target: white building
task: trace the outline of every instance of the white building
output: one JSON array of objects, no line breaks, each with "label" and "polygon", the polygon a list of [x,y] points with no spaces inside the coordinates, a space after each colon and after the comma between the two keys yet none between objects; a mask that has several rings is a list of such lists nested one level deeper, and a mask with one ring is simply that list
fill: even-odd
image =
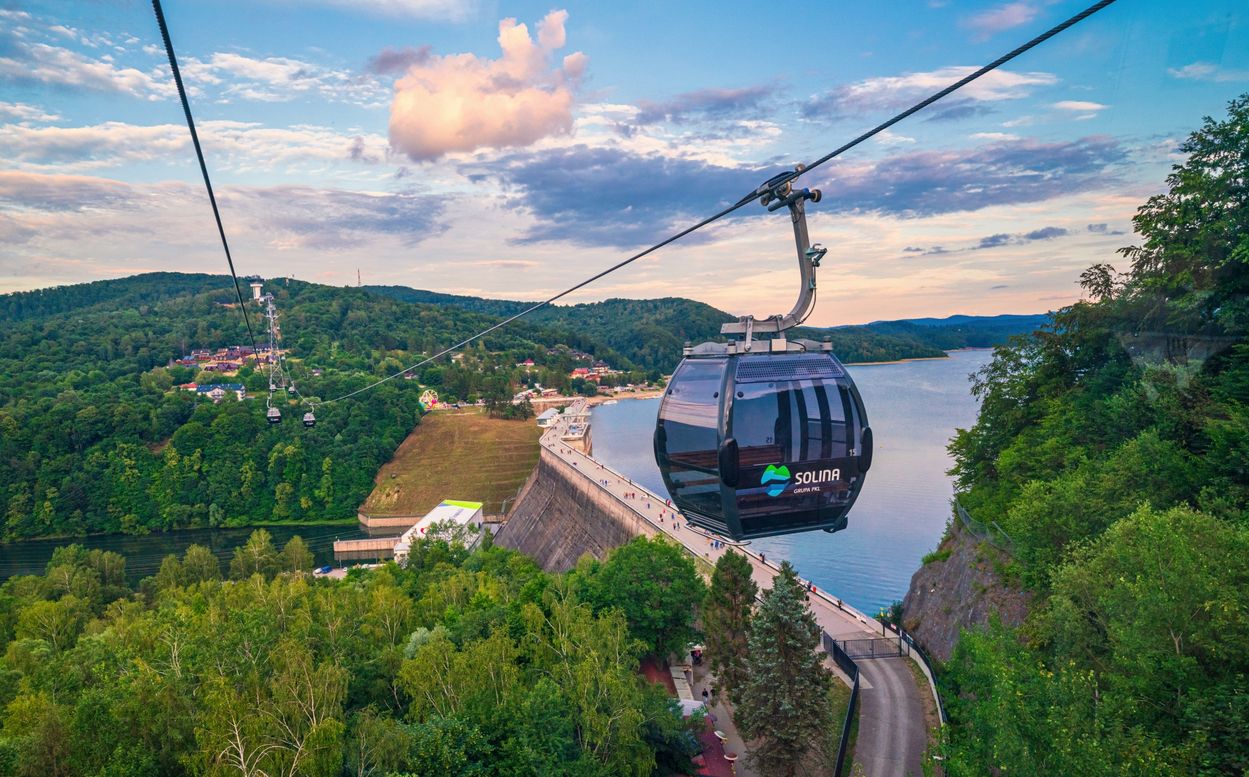
[{"label": "white building", "polygon": [[552,408],[544,411],[536,417],[538,427],[544,428],[548,427],[555,423],[560,415],[560,411],[556,408]]},{"label": "white building", "polygon": [[[394,546],[394,557],[397,563],[404,564],[410,552],[412,544],[418,540],[429,537],[439,537],[447,539],[456,532],[454,527],[462,527],[470,532],[464,543],[468,547],[475,545],[481,536],[483,517],[483,504],[479,502],[444,500],[401,536]],[[440,524],[444,527],[452,527],[454,531],[438,531],[434,524]]]}]

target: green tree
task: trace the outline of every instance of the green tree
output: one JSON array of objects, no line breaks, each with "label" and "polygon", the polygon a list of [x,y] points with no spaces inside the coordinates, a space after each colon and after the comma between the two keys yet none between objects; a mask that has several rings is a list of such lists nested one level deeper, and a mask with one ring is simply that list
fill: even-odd
[{"label": "green tree", "polygon": [[1249,179],[1249,154],[1245,153],[1249,134],[1249,93],[1230,101],[1226,118],[1218,121],[1210,117],[1178,147],[1185,160],[1175,165],[1167,179],[1167,192],[1151,197],[1133,219],[1136,232],[1144,238],[1141,244],[1121,251],[1133,263],[1128,292],[1175,300],[1163,309],[1171,327],[1187,333],[1213,323],[1226,330],[1245,332],[1249,325],[1249,272],[1249,197],[1244,182]]},{"label": "green tree", "polygon": [[[1093,543],[1079,551],[1054,574],[1054,590],[1043,623],[1052,640],[1054,653],[1096,669],[1108,693],[1126,703],[1132,720],[1148,724],[1151,730],[1169,732],[1171,740],[1184,738],[1181,722],[1186,712],[1200,705],[1210,686],[1249,664],[1249,608],[1244,601],[1244,587],[1249,578],[1249,531],[1182,507],[1160,513],[1146,506],[1114,525]],[[1240,759],[1249,761],[1249,750],[1241,750]]]},{"label": "green tree", "polygon": [[1249,656],[1243,593],[1249,574],[1245,530],[1249,500],[1244,464],[1249,446],[1249,270],[1249,94],[1231,101],[1224,119],[1209,118],[1179,146],[1184,160],[1173,166],[1165,192],[1149,199],[1133,218],[1140,243],[1121,250],[1132,264],[1121,276],[1108,264],[1096,264],[1080,277],[1092,300],[1057,312],[1053,325],[1000,349],[975,383],[982,402],[979,420],[951,443],[960,501],[975,517],[1000,523],[1014,541],[1010,571],[1033,595],[1032,613],[1024,627],[964,631],[945,673],[952,724],[947,730],[945,770],[951,777],[999,772],[1027,775],[1078,773],[1086,775],[1241,774],[1249,764],[1243,696]]},{"label": "green tree", "polygon": [[659,656],[684,653],[694,637],[695,608],[703,599],[705,587],[690,557],[676,544],[661,538],[639,537],[612,551],[605,562],[579,567],[577,572],[586,597],[597,610],[614,607],[624,614],[632,635],[646,644],[649,650]]},{"label": "green tree", "polygon": [[350,723],[347,753],[347,764],[353,777],[366,777],[397,772],[406,765],[412,744],[410,731],[403,724],[371,707],[367,707],[354,714]]},{"label": "green tree", "polygon": [[187,584],[187,577],[184,563],[174,554],[169,554],[164,557],[155,578],[156,590],[161,591]]},{"label": "green tree", "polygon": [[219,559],[208,547],[192,543],[185,551],[182,564],[187,582],[191,584],[201,582],[221,579],[221,568]]},{"label": "green tree", "polygon": [[81,632],[89,615],[88,606],[86,602],[72,595],[66,595],[56,601],[41,600],[35,601],[23,608],[18,617],[16,628],[16,637],[42,640],[48,643],[55,652],[70,648]]},{"label": "green tree", "polygon": [[832,677],[819,650],[821,631],[806,604],[805,591],[787,560],[773,580],[773,587],[765,593],[751,625],[746,681],[741,689],[736,721],[743,734],[758,743],[749,756],[762,774],[789,777],[796,775],[804,758],[829,722],[828,690]]},{"label": "green tree", "polygon": [[300,536],[296,535],[291,537],[283,547],[279,563],[281,568],[286,571],[299,572],[310,572],[314,565],[314,557],[306,542]]},{"label": "green tree", "polygon": [[236,549],[230,563],[230,576],[234,579],[244,579],[258,573],[268,577],[276,572],[278,563],[277,552],[273,543],[271,534],[265,529],[256,529],[250,535],[246,543]]},{"label": "green tree", "polygon": [[751,618],[758,588],[752,577],[751,563],[744,555],[730,550],[721,556],[716,564],[702,609],[702,618],[709,662],[721,689],[736,703],[740,701],[740,691],[746,682]]},{"label": "green tree", "polygon": [[423,777],[427,775],[457,775],[461,777],[484,777],[490,773],[489,760],[491,749],[488,741],[475,725],[460,720],[436,716],[410,728],[411,745],[408,758],[408,771],[401,774],[411,777]]}]

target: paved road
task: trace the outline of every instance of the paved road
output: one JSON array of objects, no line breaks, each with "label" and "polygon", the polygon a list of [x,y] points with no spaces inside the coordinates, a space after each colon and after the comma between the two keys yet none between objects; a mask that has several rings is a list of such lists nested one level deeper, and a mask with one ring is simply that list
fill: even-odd
[{"label": "paved road", "polygon": [[[928,742],[921,694],[929,691],[916,683],[905,658],[860,660],[860,720],[855,756],[856,763],[862,764],[868,777],[919,777],[922,773],[921,761]],[[730,547],[714,548],[710,535],[685,523],[678,513],[662,498],[560,440],[568,421],[560,419],[541,438],[542,445],[641,516],[666,535],[684,545],[691,553],[713,563]],[[827,593],[819,590],[809,601],[819,626],[838,640],[881,636],[881,625]],[[748,547],[737,547],[751,561],[753,578],[762,590],[770,588],[778,564],[764,560]],[[587,402],[579,400],[569,407],[568,414],[584,412]]]}]

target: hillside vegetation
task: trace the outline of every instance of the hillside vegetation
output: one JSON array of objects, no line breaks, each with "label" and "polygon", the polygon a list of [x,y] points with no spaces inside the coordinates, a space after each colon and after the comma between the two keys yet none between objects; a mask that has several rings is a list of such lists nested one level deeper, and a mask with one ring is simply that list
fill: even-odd
[{"label": "hillside vegetation", "polygon": [[1226,120],[1207,120],[1180,148],[1186,158],[1167,179],[1167,192],[1149,199],[1133,220],[1142,242],[1121,250],[1130,267],[1120,276],[1107,263],[1091,267],[1081,279],[1092,300],[1061,311],[1049,328],[1000,348],[975,385],[983,404],[976,426],[960,432],[951,445],[960,500],[976,519],[998,522],[1012,540],[1013,560],[1000,572],[1037,595],[1025,626],[964,633],[945,674],[952,725],[943,747],[948,775],[1242,775],[1249,771],[1249,344],[1249,103],[1248,95],[1231,103]]},{"label": "hillside vegetation", "polygon": [[[245,366],[236,379],[202,375],[200,379],[242,382],[261,399],[215,405],[174,387],[197,377],[193,370],[165,365],[196,347],[212,348],[248,342],[239,311],[225,307],[235,296],[227,278],[158,274],[0,297],[0,308],[9,318],[0,334],[0,508],[5,538],[125,531],[135,533],[176,528],[350,518],[373,487],[373,477],[419,420],[419,389],[414,381],[392,381],[346,401],[318,407],[318,426],[307,430],[297,422],[304,408],[279,396],[287,422],[271,427],[263,418],[267,378]],[[290,351],[296,383],[305,396],[331,398],[367,384],[489,325],[493,318],[453,308],[407,304],[354,289],[339,289],[292,281],[270,284],[280,310],[284,344]],[[420,375],[449,398],[483,395],[511,397],[510,375],[516,361],[560,343],[552,333],[527,323],[491,335],[460,361],[432,365]],[[567,364],[554,364],[561,373],[567,383]]]}]

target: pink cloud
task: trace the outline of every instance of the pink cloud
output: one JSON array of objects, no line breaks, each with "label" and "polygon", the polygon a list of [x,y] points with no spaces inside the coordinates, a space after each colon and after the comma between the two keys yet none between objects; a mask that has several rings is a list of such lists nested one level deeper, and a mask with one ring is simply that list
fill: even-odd
[{"label": "pink cloud", "polygon": [[1034,5],[1028,2],[1019,1],[1005,4],[973,16],[966,20],[966,25],[977,31],[977,38],[986,39],[999,32],[1028,23],[1037,16],[1038,10]]},{"label": "pink cloud", "polygon": [[571,132],[574,91],[586,67],[586,56],[578,51],[565,57],[558,67],[552,63],[554,51],[565,45],[566,10],[552,11],[537,25],[538,40],[535,44],[527,26],[511,18],[500,21],[498,41],[503,55],[498,59],[480,58],[472,54],[433,56],[413,64],[395,85],[389,128],[391,144],[414,160],[432,160],[452,151],[470,151],[484,147],[512,147],[529,145],[544,137]]}]

